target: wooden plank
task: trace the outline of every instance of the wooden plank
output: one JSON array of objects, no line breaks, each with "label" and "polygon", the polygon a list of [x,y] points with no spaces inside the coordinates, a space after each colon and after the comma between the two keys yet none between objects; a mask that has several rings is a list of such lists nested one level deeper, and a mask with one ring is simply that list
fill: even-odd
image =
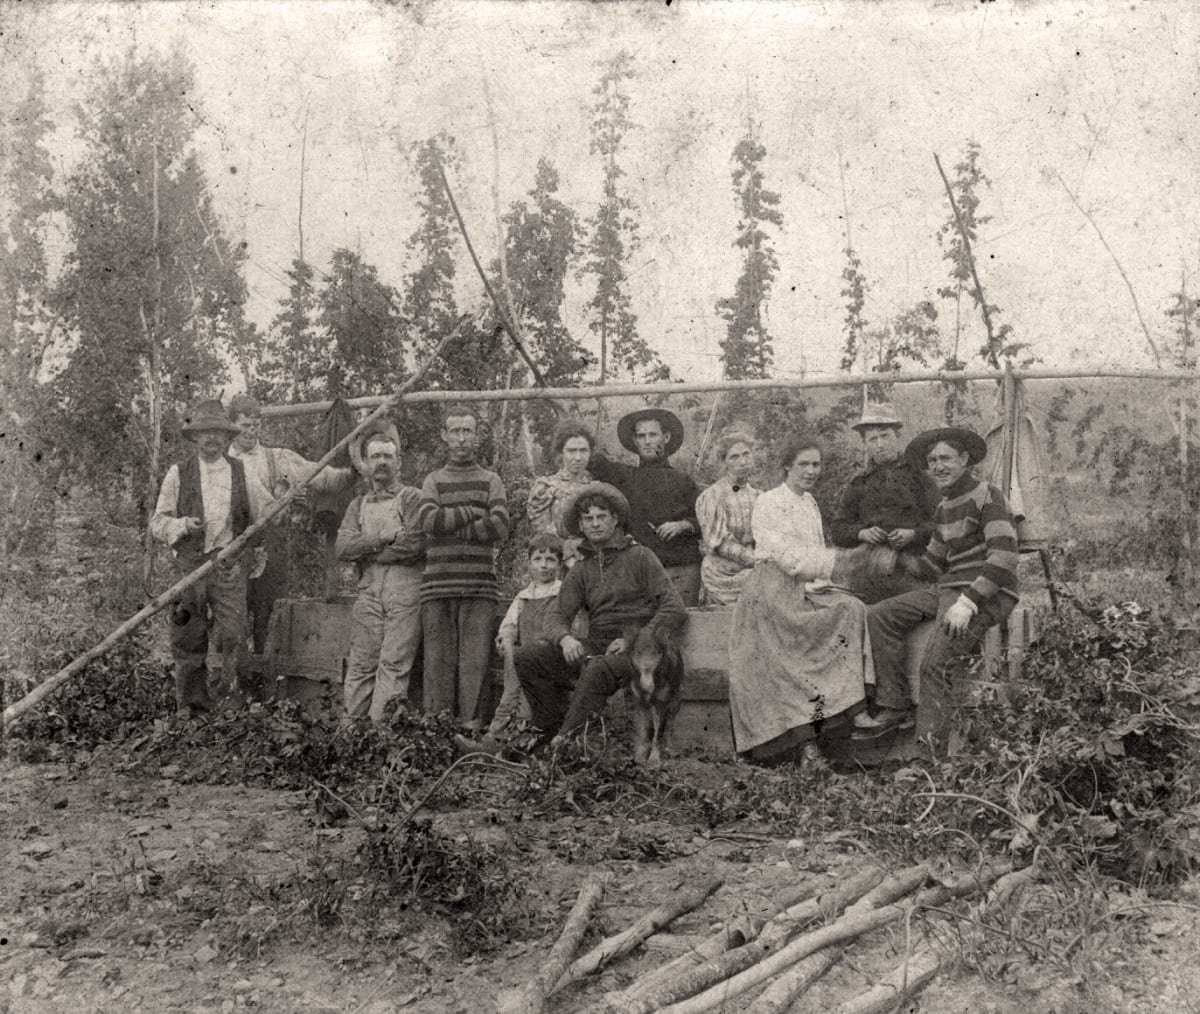
[{"label": "wooden plank", "polygon": [[682,698],[685,702],[696,701],[709,701],[724,702],[728,700],[729,692],[728,674],[723,670],[701,669],[696,670],[688,669],[682,687]]}]

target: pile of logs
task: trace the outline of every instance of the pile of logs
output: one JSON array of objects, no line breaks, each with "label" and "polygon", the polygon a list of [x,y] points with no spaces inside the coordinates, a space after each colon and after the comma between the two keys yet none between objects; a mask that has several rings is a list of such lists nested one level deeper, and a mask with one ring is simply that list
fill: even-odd
[{"label": "pile of logs", "polygon": [[[984,894],[966,916],[981,922],[1037,873],[1033,866],[1017,872],[997,863],[939,883],[924,864],[889,875],[874,865],[822,893],[812,885],[801,885],[778,899],[775,913],[761,918],[743,918],[726,924],[686,953],[581,1008],[583,1014],[698,1014],[726,1007],[753,1014],[782,1014],[839,960],[845,946],[865,934],[908,918],[921,909],[936,909],[968,896]],[[587,879],[547,960],[532,979],[519,988],[503,990],[497,999],[497,1014],[542,1014],[548,998],[627,954],[678,917],[697,908],[722,885],[720,879],[709,879],[677,895],[579,958],[571,960],[605,891],[609,876],[600,873]],[[833,1014],[885,1014],[937,976],[947,958],[925,942],[912,948],[905,960],[870,989],[836,1007]]]}]

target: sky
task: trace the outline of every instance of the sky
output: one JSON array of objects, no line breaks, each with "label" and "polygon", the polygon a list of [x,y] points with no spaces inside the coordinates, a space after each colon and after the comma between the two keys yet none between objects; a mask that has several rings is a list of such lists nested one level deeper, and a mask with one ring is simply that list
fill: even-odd
[{"label": "sky", "polygon": [[[486,259],[497,249],[493,181],[504,205],[526,194],[541,156],[560,169],[563,199],[585,218],[600,200],[601,167],[589,151],[589,109],[600,63],[625,48],[639,76],[630,86],[632,130],[621,162],[640,218],[642,243],[630,260],[631,294],[640,332],[683,379],[718,379],[723,325],[714,304],[733,290],[742,262],[733,242],[739,218],[730,178],[732,150],[751,124],[766,149],[766,184],[781,194],[782,228],[771,233],[780,268],[769,310],[778,373],[835,370],[843,340],[846,225],[870,283],[865,316],[875,325],[935,293],[948,277],[935,234],[949,213],[933,154],[951,171],[971,137],[982,146],[982,168],[991,177],[976,254],[988,301],[1048,365],[1153,365],[1129,291],[1111,255],[1059,180],[1092,216],[1129,279],[1155,343],[1169,344],[1172,324],[1163,312],[1180,285],[1199,292],[1200,18],[1194,3],[824,3],[676,0],[671,4],[594,5],[572,0],[413,3],[402,7],[340,0],[20,4],[6,0],[0,42],[5,105],[33,65],[44,69],[58,130],[54,155],[65,173],[79,156],[70,109],[86,92],[96,60],[128,50],[182,53],[194,63],[203,125],[196,140],[228,234],[249,244],[250,316],[265,327],[285,290],[284,273],[297,252],[301,135],[307,117],[303,235],[307,260],[323,269],[336,246],[357,250],[397,287],[407,268],[405,242],[416,227],[415,180],[406,153],[412,143],[443,130],[455,137],[464,164],[452,181],[475,244]],[[485,295],[462,249],[457,282],[463,307],[481,306]],[[583,338],[587,278],[568,288],[568,323]],[[984,340],[977,312],[965,314],[962,347],[973,352]],[[939,300],[943,330],[954,330],[954,304]]]}]

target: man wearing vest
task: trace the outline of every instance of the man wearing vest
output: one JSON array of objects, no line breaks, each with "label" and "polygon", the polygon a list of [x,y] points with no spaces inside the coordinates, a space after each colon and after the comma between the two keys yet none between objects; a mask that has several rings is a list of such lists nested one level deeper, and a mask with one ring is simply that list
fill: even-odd
[{"label": "man wearing vest", "polygon": [[337,535],[335,551],[337,558],[355,563],[359,578],[353,613],[349,660],[344,683],[345,712],[348,719],[383,720],[386,702],[394,697],[407,699],[409,675],[421,640],[421,589],[425,539],[417,517],[421,491],[398,482],[398,443],[389,433],[374,432],[365,438],[362,455],[372,489],[349,504]]},{"label": "man wearing vest", "polygon": [[[237,429],[228,419],[218,400],[200,401],[185,418],[181,432],[196,443],[196,452],[167,471],[149,527],[154,538],[172,548],[182,576],[200,566],[239,536],[253,522],[253,502],[243,464],[225,455],[226,444]],[[225,687],[236,695],[253,695],[247,665],[245,637],[246,609],[246,578],[242,558],[217,565],[205,578],[181,594],[173,609],[169,640],[175,664],[176,701],[179,712],[192,716],[211,710],[212,702],[207,681],[206,657],[210,630],[215,629],[221,646]]]},{"label": "man wearing vest", "polygon": [[[308,488],[297,495],[295,502],[302,504],[308,500],[308,490],[319,492],[335,492],[354,481],[353,469],[330,466],[313,476],[316,465],[290,449],[263,445],[258,438],[261,428],[261,409],[257,401],[248,395],[237,395],[230,401],[229,411],[234,423],[240,430],[228,448],[228,456],[240,461],[252,481],[249,488],[254,516],[259,518],[294,485],[309,480]],[[248,609],[253,618],[251,629],[253,649],[257,654],[264,651],[270,616],[276,600],[287,594],[289,579],[287,543],[288,533],[284,518],[280,518],[280,524],[270,526],[257,553],[258,558],[248,580]]]}]

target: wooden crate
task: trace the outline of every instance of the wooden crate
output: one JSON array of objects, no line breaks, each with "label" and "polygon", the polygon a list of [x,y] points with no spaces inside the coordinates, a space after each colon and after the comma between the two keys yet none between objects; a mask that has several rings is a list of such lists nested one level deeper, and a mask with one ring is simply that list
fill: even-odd
[{"label": "wooden crate", "polygon": [[277,601],[273,609],[263,656],[263,669],[266,692],[271,696],[311,702],[330,696],[340,697],[349,650],[353,600],[346,597],[329,602],[319,599],[282,599]]}]

